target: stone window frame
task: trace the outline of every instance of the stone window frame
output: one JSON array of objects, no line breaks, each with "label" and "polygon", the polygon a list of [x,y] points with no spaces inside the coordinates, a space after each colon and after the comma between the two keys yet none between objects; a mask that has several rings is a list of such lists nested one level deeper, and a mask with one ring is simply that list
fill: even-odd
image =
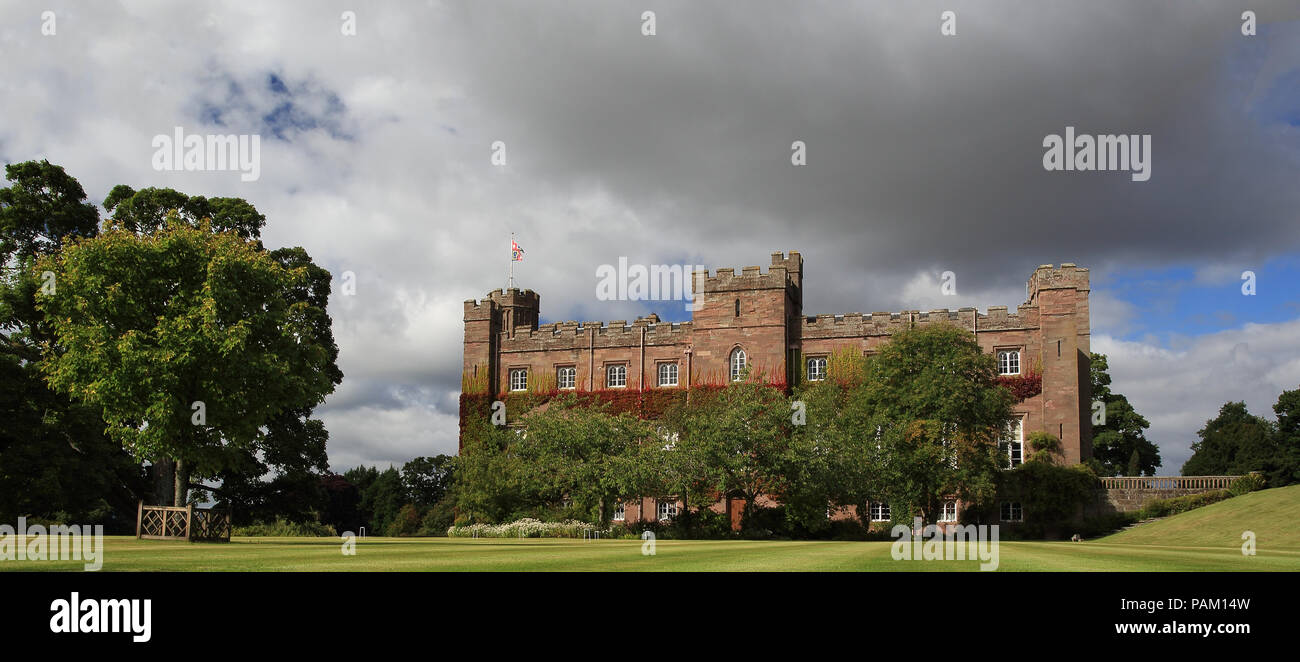
[{"label": "stone window frame", "polygon": [[[679,361],[675,360],[660,360],[655,362],[656,386],[660,388],[671,388],[680,386],[680,368]],[[673,367],[671,384],[664,381],[664,369],[667,367]]]},{"label": "stone window frame", "polygon": [[1000,521],[1007,522],[1024,522],[1024,514],[1021,502],[1008,500],[1000,502],[999,515]]},{"label": "stone window frame", "polygon": [[[527,391],[528,387],[528,376],[529,368],[525,366],[508,367],[508,387],[510,392],[520,392]],[[516,388],[516,375],[522,375],[522,385]]]},{"label": "stone window frame", "polygon": [[[609,389],[614,388],[626,388],[627,384],[629,363],[626,361],[614,361],[604,363],[605,381],[605,388]],[[611,384],[611,377],[615,368],[622,368],[622,383],[617,385]]]},{"label": "stone window frame", "polygon": [[656,499],[656,517],[658,521],[670,521],[676,517],[679,513],[677,499],[666,497]]},{"label": "stone window frame", "polygon": [[[1024,429],[1027,414],[1023,412],[1013,412],[1016,422],[1009,426],[1008,432],[1018,432],[1018,440],[1010,434],[1000,440],[1000,446],[1004,444],[1009,460],[1010,468],[1014,468],[1024,463],[1025,459],[1025,433]],[[1015,450],[1019,450],[1019,459],[1016,456]]]},{"label": "stone window frame", "polygon": [[[728,354],[728,376],[730,382],[737,382],[741,380],[749,364],[747,351],[741,345],[736,344]],[[738,355],[740,360],[739,370],[737,370],[736,361]]]},{"label": "stone window frame", "polygon": [[[556,379],[556,388],[559,390],[576,390],[577,384],[576,364],[557,364],[555,369]],[[566,370],[571,371],[572,379],[572,385],[565,386],[562,376]]]},{"label": "stone window frame", "polygon": [[[824,381],[828,376],[828,355],[824,354],[808,355],[805,360],[805,374],[806,380],[810,382],[817,381]],[[814,378],[811,365],[815,361],[819,361],[822,363],[820,376]]]},{"label": "stone window frame", "polygon": [[[1024,349],[1022,345],[1007,345],[994,347],[994,355],[998,365],[998,376],[1018,376],[1023,374],[1023,361]],[[1003,372],[1002,354],[1009,355],[1014,353],[1015,367],[1015,372]],[[1008,365],[1011,363],[1009,358]]]},{"label": "stone window frame", "polygon": [[[941,506],[941,512],[939,522],[954,522],[958,521],[958,506],[956,500],[945,500]],[[949,508],[951,504],[951,513],[950,515]]]},{"label": "stone window frame", "polygon": [[615,508],[611,516],[613,521],[626,521],[626,505],[622,502],[618,502],[615,506]]},{"label": "stone window frame", "polygon": [[892,510],[890,504],[885,502],[871,502],[869,505],[869,517],[871,522],[884,522],[891,521]]}]

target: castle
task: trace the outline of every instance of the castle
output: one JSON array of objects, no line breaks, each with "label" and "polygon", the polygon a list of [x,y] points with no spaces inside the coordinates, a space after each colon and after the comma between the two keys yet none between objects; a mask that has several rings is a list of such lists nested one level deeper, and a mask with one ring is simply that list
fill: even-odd
[{"label": "castle", "polygon": [[[847,347],[871,354],[899,329],[942,323],[969,329],[983,350],[996,356],[1000,375],[1041,382],[1041,390],[1019,401],[1014,408],[1020,422],[1004,442],[1013,465],[1025,460],[1024,438],[1031,431],[1042,430],[1059,437],[1067,465],[1091,458],[1089,271],[1070,263],[1038,266],[1028,278],[1027,299],[1013,314],[1004,306],[993,306],[984,315],[973,309],[805,315],[803,309],[804,263],[798,251],[775,253],[765,274],[758,266],[693,273],[694,311],[690,322],[662,323],[655,314],[632,321],[539,323],[540,296],[531,290],[495,290],[483,300],[464,302],[464,375],[486,384],[489,394],[526,390],[540,381],[561,390],[649,389],[690,389],[693,383],[717,383],[737,377],[746,366],[758,366],[790,385],[826,377],[828,356]],[[618,510],[615,519],[664,518],[676,513],[676,499],[645,499]],[[1020,520],[1019,504],[1005,503],[1002,520]],[[717,506],[735,514],[739,505],[729,502]]]}]

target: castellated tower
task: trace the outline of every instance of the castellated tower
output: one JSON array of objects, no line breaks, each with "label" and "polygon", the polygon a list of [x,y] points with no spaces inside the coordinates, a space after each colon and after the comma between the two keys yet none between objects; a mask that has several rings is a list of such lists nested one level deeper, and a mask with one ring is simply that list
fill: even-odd
[{"label": "castellated tower", "polygon": [[489,394],[500,391],[499,372],[500,344],[503,339],[513,339],[519,329],[536,330],[539,321],[540,295],[530,290],[513,289],[491,291],[483,301],[468,300],[464,302],[464,348],[463,383],[480,384]]},{"label": "castellated tower", "polygon": [[1043,390],[1042,415],[1042,429],[1059,437],[1065,452],[1067,465],[1077,463],[1092,456],[1089,292],[1089,271],[1072,263],[1064,263],[1058,268],[1048,265],[1040,265],[1028,280],[1029,305],[1037,305],[1039,312]]},{"label": "castellated tower", "polygon": [[693,315],[693,381],[719,383],[729,382],[732,356],[743,351],[746,365],[752,371],[761,371],[763,380],[791,384],[797,357],[800,317],[802,313],[802,258],[798,252],[791,251],[788,257],[780,253],[772,253],[769,270],[764,274],[758,266],[744,267],[738,275],[734,269],[718,269],[714,277],[706,271],[694,272],[693,290],[698,308]]}]

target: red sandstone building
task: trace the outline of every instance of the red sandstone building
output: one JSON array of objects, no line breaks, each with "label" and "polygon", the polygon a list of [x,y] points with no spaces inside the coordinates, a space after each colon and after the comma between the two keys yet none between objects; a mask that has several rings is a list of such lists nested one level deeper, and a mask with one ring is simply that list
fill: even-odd
[{"label": "red sandstone building", "polygon": [[[1068,464],[1091,458],[1089,346],[1089,271],[1071,264],[1038,266],[1027,280],[1027,300],[1013,313],[995,305],[984,315],[973,309],[806,315],[802,308],[804,280],[803,259],[797,251],[773,254],[766,273],[757,266],[692,274],[696,308],[691,322],[663,323],[654,314],[631,322],[563,322],[539,325],[540,296],[529,290],[495,290],[483,301],[465,301],[464,375],[485,382],[489,393],[519,391],[542,382],[562,390],[691,388],[692,384],[716,383],[735,378],[746,365],[792,384],[825,377],[827,356],[848,347],[872,354],[895,330],[944,322],[970,329],[983,351],[996,355],[1001,375],[1041,375],[1041,391],[1014,406],[1021,421],[1005,444],[1014,465],[1024,459],[1024,435],[1038,429],[1059,437]],[[672,517],[678,505],[675,499],[647,499],[621,507],[614,518],[631,520]],[[1018,521],[1023,515],[1017,502],[1003,502],[1001,512],[1003,521]],[[871,520],[888,520],[888,505],[872,504]],[[715,505],[737,517],[744,502]],[[951,503],[951,519],[955,519],[958,503]]]}]

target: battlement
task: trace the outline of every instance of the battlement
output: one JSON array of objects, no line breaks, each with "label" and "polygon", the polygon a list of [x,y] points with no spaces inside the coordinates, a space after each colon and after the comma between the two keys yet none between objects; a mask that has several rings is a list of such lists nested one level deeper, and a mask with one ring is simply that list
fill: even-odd
[{"label": "battlement", "polygon": [[749,266],[743,267],[740,274],[736,274],[735,268],[718,268],[715,276],[710,276],[708,271],[695,271],[692,275],[692,291],[696,293],[724,292],[731,291],[775,289],[785,289],[792,283],[786,264],[778,264],[770,267],[764,274],[759,266]]},{"label": "battlement", "polygon": [[595,330],[597,337],[626,335],[640,338],[640,328],[645,327],[647,339],[673,337],[677,339],[691,331],[692,322],[666,323],[660,321],[657,315],[651,314],[630,323],[626,320],[600,321],[570,321],[556,322],[539,325],[536,329],[518,329],[513,339],[505,339],[506,343],[525,341],[534,338],[564,336],[585,338],[590,331]]},{"label": "battlement", "polygon": [[508,290],[498,289],[489,292],[482,300],[470,299],[464,300],[464,307],[467,319],[472,313],[479,314],[491,309],[493,304],[504,307],[540,308],[540,295],[532,290],[512,288]]},{"label": "battlement", "polygon": [[490,300],[504,306],[512,305],[526,307],[535,307],[539,306],[540,300],[540,295],[532,290],[526,289],[511,288],[507,290],[499,289],[489,292],[487,296]]},{"label": "battlement", "polygon": [[1081,291],[1090,291],[1090,278],[1089,269],[1080,267],[1073,263],[1062,263],[1059,268],[1049,264],[1039,265],[1029,278],[1027,284],[1028,299],[1031,304],[1036,301],[1038,293],[1044,290],[1059,289],[1073,289]]},{"label": "battlement", "polygon": [[874,312],[867,314],[858,312],[842,314],[822,314],[804,317],[801,334],[806,338],[845,337],[857,337],[889,335],[913,326],[922,326],[938,323],[950,323],[967,329],[980,330],[1030,329],[1039,327],[1037,306],[1023,303],[1014,314],[1009,314],[1006,306],[990,306],[986,314],[980,314],[976,308],[966,307],[957,310],[939,309],[929,311],[909,310],[898,312]]}]

